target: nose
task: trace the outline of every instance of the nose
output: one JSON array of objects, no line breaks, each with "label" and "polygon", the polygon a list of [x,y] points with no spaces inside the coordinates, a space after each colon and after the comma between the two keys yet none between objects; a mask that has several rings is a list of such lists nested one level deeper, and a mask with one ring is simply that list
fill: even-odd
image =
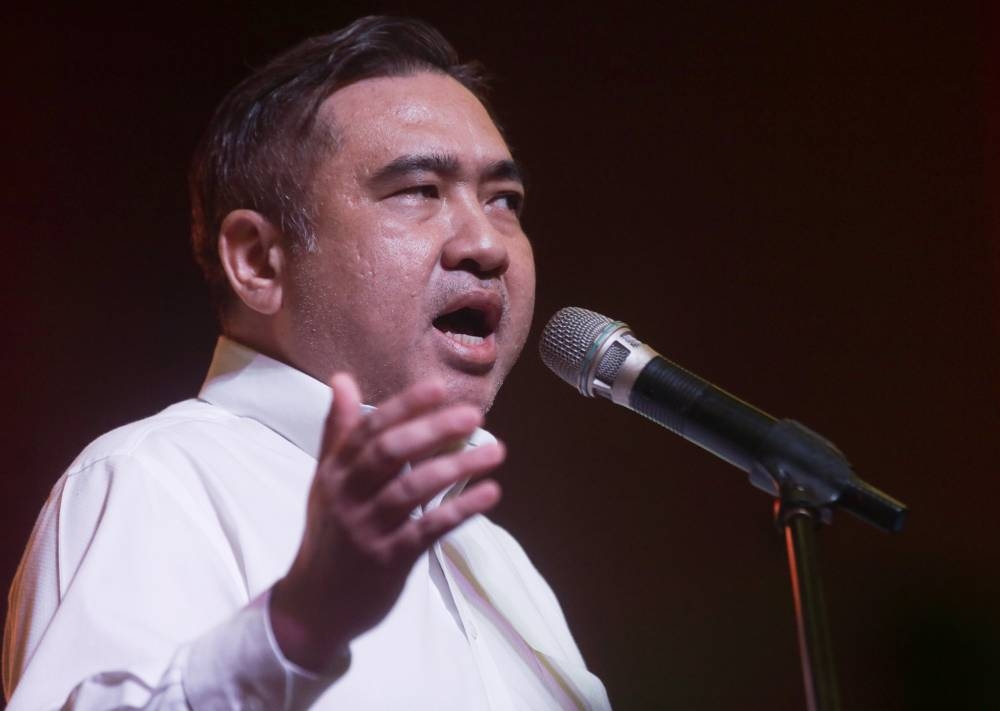
[{"label": "nose", "polygon": [[446,270],[466,270],[480,278],[497,278],[507,271],[510,261],[505,236],[491,221],[480,202],[474,199],[469,201],[454,214],[453,233],[444,246],[441,262]]}]

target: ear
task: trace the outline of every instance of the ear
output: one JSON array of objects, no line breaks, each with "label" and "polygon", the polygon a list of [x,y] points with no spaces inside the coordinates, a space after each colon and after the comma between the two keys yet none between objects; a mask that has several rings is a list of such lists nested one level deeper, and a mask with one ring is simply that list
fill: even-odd
[{"label": "ear", "polygon": [[263,315],[273,315],[281,308],[283,295],[283,283],[285,276],[285,248],[282,234],[266,217],[255,211],[239,209],[229,213],[222,222],[218,241],[219,257],[233,292],[250,309]]}]

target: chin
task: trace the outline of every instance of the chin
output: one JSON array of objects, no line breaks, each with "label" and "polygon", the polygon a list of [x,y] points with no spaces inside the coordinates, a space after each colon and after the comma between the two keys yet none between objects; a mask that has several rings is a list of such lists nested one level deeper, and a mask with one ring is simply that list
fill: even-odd
[{"label": "chin", "polygon": [[470,404],[478,408],[485,414],[492,406],[500,387],[501,383],[491,377],[459,375],[446,379],[446,384],[449,402]]}]

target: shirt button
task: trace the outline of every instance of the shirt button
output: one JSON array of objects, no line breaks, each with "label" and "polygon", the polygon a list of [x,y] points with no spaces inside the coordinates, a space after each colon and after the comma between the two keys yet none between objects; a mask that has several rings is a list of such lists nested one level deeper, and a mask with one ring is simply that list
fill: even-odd
[{"label": "shirt button", "polygon": [[476,627],[472,623],[468,623],[468,629],[469,635],[473,641],[478,639],[478,632]]}]

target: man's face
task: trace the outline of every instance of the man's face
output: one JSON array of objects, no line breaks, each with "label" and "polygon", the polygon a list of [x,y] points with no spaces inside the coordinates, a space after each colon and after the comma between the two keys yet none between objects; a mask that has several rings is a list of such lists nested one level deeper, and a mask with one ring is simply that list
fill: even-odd
[{"label": "man's face", "polygon": [[506,144],[479,100],[456,81],[439,73],[423,72],[408,76],[363,80],[336,91],[322,106],[319,118],[334,131],[335,147],[319,169],[313,187],[316,210],[317,252],[292,255],[287,300],[292,323],[289,354],[296,365],[324,380],[333,370],[348,370],[358,379],[365,400],[374,404],[425,377],[436,376],[445,381],[452,401],[464,401],[488,409],[504,377],[513,365],[528,335],[533,307],[535,278],[532,251],[517,216],[524,189]]}]

